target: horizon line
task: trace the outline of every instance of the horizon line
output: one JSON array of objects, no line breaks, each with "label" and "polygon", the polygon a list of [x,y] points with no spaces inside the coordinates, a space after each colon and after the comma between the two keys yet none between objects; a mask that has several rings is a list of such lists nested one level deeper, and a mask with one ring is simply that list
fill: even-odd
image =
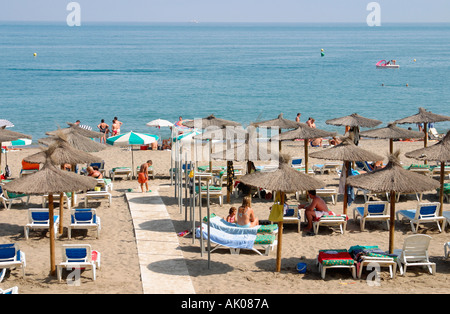
[{"label": "horizon line", "polygon": [[[182,21],[130,21],[126,20],[120,21],[96,20],[89,20],[82,22],[85,23],[106,23],[110,24],[115,23],[119,24],[128,23],[151,24],[161,23],[162,24],[176,23],[179,24],[185,23],[192,24],[366,24],[366,21],[351,21],[347,22],[343,21],[334,21],[328,22],[322,21],[318,22],[312,21],[305,22],[299,21],[201,21],[194,19],[190,20]],[[0,20],[0,23],[12,23],[16,22],[21,23],[66,23],[66,20]],[[387,24],[450,24],[450,21],[417,22],[409,21],[393,22],[384,22],[380,25]]]}]

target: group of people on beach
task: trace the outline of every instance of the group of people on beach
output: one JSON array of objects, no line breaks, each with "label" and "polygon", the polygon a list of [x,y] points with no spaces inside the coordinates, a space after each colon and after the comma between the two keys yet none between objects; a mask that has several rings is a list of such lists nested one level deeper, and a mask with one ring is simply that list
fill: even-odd
[{"label": "group of people on beach", "polygon": [[99,128],[100,133],[103,133],[103,135],[100,139],[100,142],[106,144],[106,140],[109,136],[110,133],[112,137],[120,134],[120,129],[123,123],[116,117],[112,120],[111,131],[109,126],[107,123],[106,124],[104,119],[101,119],[101,121],[97,126],[98,130]]},{"label": "group of people on beach", "polygon": [[[247,228],[251,228],[259,225],[259,220],[256,216],[251,206],[251,196],[244,196],[242,204],[238,209],[235,207],[231,207],[229,211],[229,215],[223,219],[230,223],[234,223],[238,227]],[[326,203],[321,197],[317,196],[315,190],[308,191],[308,196],[311,202],[307,204],[302,204],[298,205],[298,209],[305,208],[305,217],[307,218],[308,224],[305,230],[307,233],[307,235],[314,235],[312,228],[312,224],[315,219],[318,219],[324,215],[330,213],[330,212]]]}]

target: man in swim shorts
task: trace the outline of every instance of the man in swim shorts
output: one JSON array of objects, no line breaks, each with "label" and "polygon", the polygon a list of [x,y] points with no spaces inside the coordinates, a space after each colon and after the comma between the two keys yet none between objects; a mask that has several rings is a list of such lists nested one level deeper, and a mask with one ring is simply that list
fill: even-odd
[{"label": "man in swim shorts", "polygon": [[[140,170],[138,174],[138,182],[139,182],[141,187],[142,193],[147,192],[149,191],[148,182],[148,167],[153,165],[151,160],[148,160],[147,162],[141,165]],[[145,183],[146,191],[144,191],[144,190],[144,185]]]},{"label": "man in swim shorts", "polygon": [[305,215],[308,221],[308,227],[304,230],[308,233],[312,231],[312,227],[313,219],[322,217],[325,214],[329,212],[328,208],[324,200],[318,196],[316,196],[316,192],[315,190],[311,190],[307,192],[309,197],[312,201],[309,205],[305,204],[302,204],[298,206],[299,209],[304,208],[305,210]]}]

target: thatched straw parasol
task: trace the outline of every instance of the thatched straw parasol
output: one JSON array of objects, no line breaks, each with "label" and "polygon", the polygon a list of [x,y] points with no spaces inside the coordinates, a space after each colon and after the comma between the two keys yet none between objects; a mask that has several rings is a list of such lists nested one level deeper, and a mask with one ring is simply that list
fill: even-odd
[{"label": "thatched straw parasol", "polygon": [[[100,162],[103,160],[99,157],[95,156],[83,151],[78,150],[69,145],[65,139],[66,135],[59,132],[55,138],[54,142],[46,151],[42,151],[29,156],[23,159],[27,162],[32,163],[40,163],[44,164],[47,160],[47,156],[51,156],[51,161],[55,163],[58,166],[62,166],[67,163],[68,164],[74,165],[82,163],[91,163]],[[63,216],[63,195],[61,192],[60,199],[60,219],[62,222]],[[63,233],[63,224],[60,224],[59,234]],[[74,196],[73,194],[72,200],[74,200]]]},{"label": "thatched straw parasol", "polygon": [[382,123],[381,121],[364,117],[356,113],[347,116],[326,120],[326,124],[333,125],[341,126],[360,127],[365,127],[372,128]]},{"label": "thatched straw parasol", "polygon": [[[230,197],[233,185],[234,170],[233,169],[233,162],[237,156],[230,156],[230,152],[232,155],[234,151],[230,149],[232,144],[238,141],[243,141],[239,144],[247,143],[258,136],[254,130],[243,129],[242,125],[237,127],[227,127],[221,128],[217,127],[211,128],[207,128],[207,131],[201,134],[194,136],[193,139],[200,139],[204,140],[208,139],[210,144],[210,169],[212,169],[212,159],[219,160],[227,160],[227,202],[230,203]],[[213,139],[225,140],[226,149],[218,155],[217,153],[214,159],[213,156],[211,142]],[[229,158],[223,158],[223,153],[227,154]],[[242,150],[240,149],[237,151],[242,152]]]},{"label": "thatched straw parasol", "polygon": [[[423,123],[424,125],[424,147],[427,147],[428,139],[428,123],[441,122],[446,121],[450,121],[450,117],[449,116],[439,115],[431,112],[421,107],[420,107],[418,113],[414,115],[401,119],[395,121],[395,123],[400,124],[412,124]],[[426,164],[426,159],[425,162]]]},{"label": "thatched straw parasol", "polygon": [[[1,144],[3,142],[7,142],[17,140],[23,138],[32,139],[32,137],[28,135],[6,129],[6,126],[0,127],[0,147],[0,149],[2,145]],[[0,154],[0,167],[1,165],[1,152]]]},{"label": "thatched straw parasol", "polygon": [[190,128],[206,129],[208,127],[212,126],[216,126],[220,128],[228,126],[238,126],[242,125],[240,123],[229,120],[221,119],[222,118],[217,118],[212,114],[204,118],[191,120],[192,121],[183,122],[183,125]]},{"label": "thatched straw parasol", "polygon": [[[76,132],[64,132],[65,137],[67,142],[73,147],[79,150],[86,152],[98,152],[103,150],[107,148],[107,146],[82,135]],[[58,137],[52,134],[51,136],[37,140],[39,141],[37,142],[46,146],[51,146],[55,141]]]},{"label": "thatched straw parasol", "polygon": [[383,157],[358,147],[354,143],[352,136],[350,136],[343,139],[342,143],[327,149],[320,151],[315,152],[310,154],[310,157],[321,159],[330,160],[336,160],[343,161],[345,170],[343,174],[345,182],[344,200],[343,209],[343,213],[347,215],[348,198],[347,179],[348,171],[350,167],[350,161],[369,161],[367,160],[375,161],[382,160]]},{"label": "thatched straw parasol", "polygon": [[[290,120],[283,118],[283,113],[280,113],[276,119],[268,120],[259,122],[255,122],[251,124],[251,126],[258,127],[274,128],[278,128],[279,130],[279,134],[281,134],[281,130],[284,129],[295,129],[301,126],[301,124],[295,121]],[[279,141],[279,149],[281,153],[281,141]]]},{"label": "thatched straw parasol", "polygon": [[[51,159],[51,157],[48,152],[46,162],[41,170],[35,173],[14,180],[5,184],[5,190],[17,193],[33,195],[43,195],[48,193],[49,197],[49,217],[54,217],[53,194],[58,194],[71,191],[83,191],[94,188],[97,182],[94,178],[79,175],[59,169]],[[49,232],[50,240],[50,269],[52,276],[55,272],[55,250],[54,227],[53,223],[50,223],[50,228]]]},{"label": "thatched straw parasol", "polygon": [[390,237],[389,252],[393,254],[394,246],[395,210],[395,192],[415,193],[427,191],[437,188],[439,184],[437,181],[417,173],[406,170],[401,166],[399,158],[399,150],[397,152],[389,156],[389,163],[383,168],[376,170],[371,173],[362,174],[348,178],[347,183],[352,186],[370,190],[376,192],[390,192]]},{"label": "thatched straw parasol", "polygon": [[[293,192],[323,188],[325,183],[300,172],[289,166],[290,157],[281,154],[279,167],[277,170],[269,172],[257,172],[243,176],[239,179],[244,184],[280,192],[281,194],[281,204],[284,204],[284,194]],[[278,223],[278,241],[277,248],[276,271],[279,272],[281,268],[281,252],[282,244],[283,220]]]},{"label": "thatched straw parasol", "polygon": [[358,113],[353,113],[353,114],[346,116],[338,118],[331,119],[326,121],[326,124],[333,125],[342,126],[346,126],[350,127],[349,133],[353,135],[353,139],[356,145],[358,145],[359,139],[359,128],[362,127],[372,128],[382,123],[381,121],[364,117],[357,114]]},{"label": "thatched straw parasol", "polygon": [[316,128],[312,128],[305,124],[300,123],[300,127],[290,131],[284,132],[278,135],[273,138],[277,138],[281,141],[287,140],[304,139],[304,147],[305,173],[308,174],[308,145],[309,139],[327,137],[332,137],[337,134],[334,132],[330,132],[322,130]]},{"label": "thatched straw parasol", "polygon": [[389,139],[390,153],[391,155],[393,152],[393,139],[419,138],[423,136],[422,132],[418,132],[404,129],[397,126],[396,123],[389,123],[386,127],[375,129],[367,130],[360,133],[360,136],[365,137],[383,139]]},{"label": "thatched straw parasol", "polygon": [[409,158],[413,158],[419,160],[428,160],[440,162],[440,182],[439,199],[441,204],[440,209],[440,215],[442,215],[443,209],[444,178],[445,164],[448,161],[450,161],[450,131],[447,131],[447,133],[442,140],[432,146],[412,151],[405,154],[405,156]]},{"label": "thatched straw parasol", "polygon": [[86,137],[91,138],[101,138],[103,135],[103,133],[93,131],[82,128],[78,125],[74,123],[66,122],[70,126],[66,128],[60,128],[56,130],[52,131],[46,132],[47,135],[55,135],[59,132],[62,131],[64,134],[73,133],[73,132]]}]

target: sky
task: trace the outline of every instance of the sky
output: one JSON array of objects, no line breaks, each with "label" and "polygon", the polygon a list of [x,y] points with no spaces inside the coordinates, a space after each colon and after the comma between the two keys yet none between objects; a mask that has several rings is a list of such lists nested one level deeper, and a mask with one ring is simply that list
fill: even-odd
[{"label": "sky", "polygon": [[[371,12],[366,9],[371,0],[78,0],[81,10],[80,16],[82,22],[188,22],[194,20],[200,22],[252,22],[323,23],[365,23],[367,17]],[[450,22],[450,0],[378,0],[381,10],[381,23],[433,23]],[[46,21],[65,22],[69,11],[65,8],[72,0],[0,0],[0,21]]]}]

